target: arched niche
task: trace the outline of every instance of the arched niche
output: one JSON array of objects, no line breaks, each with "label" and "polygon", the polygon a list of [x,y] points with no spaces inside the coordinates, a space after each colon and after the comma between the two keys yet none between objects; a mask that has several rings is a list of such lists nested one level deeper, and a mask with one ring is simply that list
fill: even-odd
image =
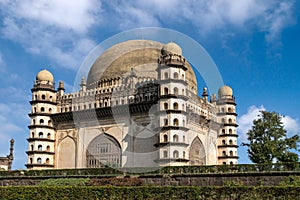
[{"label": "arched niche", "polygon": [[70,136],[66,136],[59,144],[58,149],[58,157],[57,168],[76,168],[76,144],[74,140]]},{"label": "arched niche", "polygon": [[190,164],[193,165],[205,165],[206,156],[204,146],[200,139],[197,136],[193,141],[190,148]]},{"label": "arched niche", "polygon": [[87,168],[97,168],[105,166],[120,167],[121,165],[121,147],[117,140],[113,137],[105,133],[102,133],[102,134],[98,136],[90,142],[86,151],[86,158]]}]

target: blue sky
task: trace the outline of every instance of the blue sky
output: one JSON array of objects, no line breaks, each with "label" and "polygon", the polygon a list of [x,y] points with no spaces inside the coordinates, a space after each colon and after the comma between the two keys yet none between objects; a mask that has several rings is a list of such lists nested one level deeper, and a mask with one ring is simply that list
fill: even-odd
[{"label": "blue sky", "polygon": [[[238,105],[239,141],[245,141],[245,133],[250,128],[252,121],[257,115],[259,110],[276,111],[284,115],[284,123],[290,135],[300,132],[299,91],[300,60],[299,52],[300,46],[299,1],[293,0],[195,0],[186,1],[176,0],[142,0],[138,1],[128,0],[115,1],[81,0],[74,1],[62,0],[0,0],[0,148],[0,156],[6,156],[9,151],[9,139],[14,138],[16,142],[15,152],[14,169],[25,168],[26,157],[29,118],[28,114],[31,108],[29,102],[31,98],[30,90],[36,75],[41,70],[46,68],[54,74],[56,82],[64,79],[68,92],[71,91],[77,71],[87,54],[98,44],[115,34],[136,28],[149,27],[160,27],[172,29],[187,35],[202,45],[210,55],[216,64],[225,83],[233,88]],[[249,163],[244,148],[239,148],[240,163]]]}]

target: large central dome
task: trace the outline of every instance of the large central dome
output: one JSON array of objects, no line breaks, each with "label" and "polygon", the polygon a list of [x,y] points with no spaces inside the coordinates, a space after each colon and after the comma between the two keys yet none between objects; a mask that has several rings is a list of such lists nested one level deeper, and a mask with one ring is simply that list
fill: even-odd
[{"label": "large central dome", "polygon": [[[138,77],[151,78],[157,79],[157,74],[156,70],[158,65],[158,60],[162,54],[166,49],[173,49],[169,47],[173,47],[174,51],[169,53],[181,53],[180,47],[175,45],[175,43],[163,44],[159,42],[148,40],[131,40],[114,45],[108,49],[100,55],[92,66],[89,72],[87,80],[87,85],[90,89],[94,84],[100,80],[107,79],[116,78],[125,76],[130,73],[132,67],[134,68]],[[186,73],[187,82],[190,88],[196,91],[197,89],[197,84],[196,80],[195,75],[191,66],[186,62],[186,66],[188,69]]]}]

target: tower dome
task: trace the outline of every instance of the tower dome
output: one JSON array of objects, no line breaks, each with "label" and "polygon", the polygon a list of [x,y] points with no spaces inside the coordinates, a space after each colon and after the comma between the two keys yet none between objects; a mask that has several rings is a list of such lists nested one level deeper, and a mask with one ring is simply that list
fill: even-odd
[{"label": "tower dome", "polygon": [[228,86],[224,85],[226,86],[221,86],[223,87],[219,88],[218,92],[218,96],[219,100],[221,98],[232,98],[233,93],[232,89]]},{"label": "tower dome", "polygon": [[54,81],[54,77],[53,77],[52,73],[45,69],[41,71],[37,74],[36,79],[38,81],[47,81],[52,82]]},{"label": "tower dome", "polygon": [[179,55],[182,55],[182,50],[180,46],[173,42],[170,42],[168,43],[162,47],[161,53],[164,55],[171,53]]}]

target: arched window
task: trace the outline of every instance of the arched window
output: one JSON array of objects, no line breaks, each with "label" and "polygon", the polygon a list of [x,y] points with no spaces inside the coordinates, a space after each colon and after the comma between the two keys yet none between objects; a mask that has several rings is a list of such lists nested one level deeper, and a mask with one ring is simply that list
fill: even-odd
[{"label": "arched window", "polygon": [[37,163],[40,164],[42,163],[42,159],[41,158],[37,158]]},{"label": "arched window", "polygon": [[35,150],[34,149],[34,145],[31,145],[31,151]]},{"label": "arched window", "polygon": [[30,164],[34,163],[33,162],[33,159],[31,157],[30,159]]},{"label": "arched window", "polygon": [[226,152],[224,150],[222,153],[222,156],[226,156]]},{"label": "arched window", "polygon": [[175,126],[179,126],[179,121],[176,117],[173,121],[173,125]]},{"label": "arched window", "polygon": [[227,122],[232,123],[232,119],[231,118],[227,120],[229,121]]},{"label": "arched window", "polygon": [[225,129],[222,129],[222,134],[225,134]]},{"label": "arched window", "polygon": [[44,120],[42,119],[40,119],[40,125],[44,125]]},{"label": "arched window", "polygon": [[230,113],[232,112],[232,108],[229,107],[228,110],[229,114]]},{"label": "arched window", "polygon": [[176,71],[173,75],[174,79],[178,79],[178,73]]},{"label": "arched window", "polygon": [[43,101],[44,99],[45,101],[46,97],[43,93],[42,98]]},{"label": "arched window", "polygon": [[226,162],[223,162],[223,165],[226,165]]},{"label": "arched window", "polygon": [[183,136],[183,142],[185,142],[185,136]]},{"label": "arched window", "polygon": [[37,95],[35,95],[34,98],[34,100],[37,100]]},{"label": "arched window", "polygon": [[225,145],[226,143],[226,141],[224,140],[222,140],[222,145]]},{"label": "arched window", "polygon": [[49,139],[51,138],[51,134],[49,132],[47,135],[48,140]]},{"label": "arched window", "polygon": [[184,154],[186,154],[184,150],[183,152],[183,159],[184,157],[184,160],[186,155]]},{"label": "arched window", "polygon": [[164,109],[167,110],[168,108],[168,103],[164,103]]},{"label": "arched window", "polygon": [[167,150],[164,150],[163,153],[163,157],[166,158],[168,157],[168,153]]},{"label": "arched window", "polygon": [[33,120],[33,125],[35,125],[35,121],[36,122],[34,118]]},{"label": "arched window", "polygon": [[168,73],[166,71],[164,74],[164,78],[166,79],[170,78],[168,76]]},{"label": "arched window", "polygon": [[35,136],[34,132],[32,132],[32,138],[36,137]]},{"label": "arched window", "polygon": [[50,163],[50,159],[48,157],[46,160],[46,164],[49,164]]},{"label": "arched window", "polygon": [[229,129],[229,134],[232,134],[232,129]]},{"label": "arched window", "polygon": [[182,125],[185,126],[185,120],[183,118],[183,120],[182,123],[183,121]]},{"label": "arched window", "polygon": [[173,90],[173,93],[176,95],[178,95],[178,88],[176,86]]},{"label": "arched window", "polygon": [[168,88],[166,86],[164,89],[164,95],[167,95],[168,93]]},{"label": "arched window", "polygon": [[233,162],[231,160],[230,165],[233,165]]},{"label": "arched window", "polygon": [[229,144],[232,145],[233,144],[232,140],[229,140]]},{"label": "arched window", "polygon": [[45,112],[45,108],[43,107],[41,107],[41,112]]},{"label": "arched window", "polygon": [[178,158],[179,157],[179,153],[176,149],[173,153],[173,158]]},{"label": "arched window", "polygon": [[49,113],[52,113],[52,109],[50,107],[49,109]]},{"label": "arched window", "polygon": [[163,137],[164,140],[162,141],[167,142],[168,141],[168,137],[169,136],[165,135]]},{"label": "arched window", "polygon": [[168,124],[168,119],[164,119],[164,126],[167,126]]},{"label": "arched window", "polygon": [[48,126],[51,126],[52,124],[51,120],[48,120]]},{"label": "arched window", "polygon": [[43,138],[43,133],[41,132],[39,132],[39,138]]},{"label": "arched window", "polygon": [[50,147],[49,144],[46,148],[47,151],[50,151]]},{"label": "arched window", "polygon": [[233,156],[233,151],[228,152],[230,153],[230,156]]},{"label": "arched window", "polygon": [[178,135],[176,133],[173,137],[173,142],[178,142]]},{"label": "arched window", "polygon": [[173,108],[174,110],[178,110],[178,103],[176,102],[174,103],[173,104]]},{"label": "arched window", "polygon": [[182,79],[184,79],[184,74],[181,75]]},{"label": "arched window", "polygon": [[38,145],[38,151],[42,151],[42,145]]},{"label": "arched window", "polygon": [[185,95],[185,91],[186,90],[182,89],[182,95]]}]

